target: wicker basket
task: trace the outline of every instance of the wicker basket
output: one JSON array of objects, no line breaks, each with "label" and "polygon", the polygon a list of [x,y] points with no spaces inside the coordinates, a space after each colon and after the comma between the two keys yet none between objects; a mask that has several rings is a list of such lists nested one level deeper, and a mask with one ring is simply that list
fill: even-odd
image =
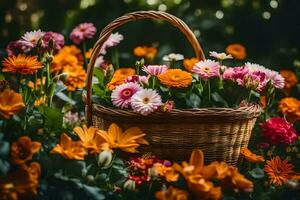
[{"label": "wicker basket", "polygon": [[252,129],[255,123],[257,117],[260,113],[260,106],[241,107],[237,109],[225,108],[182,109],[176,109],[169,113],[163,113],[157,112],[144,117],[130,110],[126,110],[104,107],[104,106],[92,103],[92,81],[94,64],[96,59],[103,44],[114,29],[130,21],[147,18],[154,19],[162,19],[169,22],[180,30],[186,37],[192,46],[198,59],[205,60],[204,54],[199,43],[193,33],[184,22],[176,17],[164,12],[154,11],[140,11],[127,14],[116,19],[103,29],[98,40],[94,46],[94,50],[91,57],[87,73],[87,93],[85,97],[87,118],[90,124],[102,129],[106,129],[113,121],[125,129],[132,126],[138,126],[147,134],[146,138],[151,145],[142,148],[142,152],[150,152],[163,158],[176,161],[187,160],[192,150],[196,148],[200,148],[204,151],[206,162],[210,162],[215,160],[222,161],[233,164],[237,163],[242,148],[247,147],[251,134]]}]

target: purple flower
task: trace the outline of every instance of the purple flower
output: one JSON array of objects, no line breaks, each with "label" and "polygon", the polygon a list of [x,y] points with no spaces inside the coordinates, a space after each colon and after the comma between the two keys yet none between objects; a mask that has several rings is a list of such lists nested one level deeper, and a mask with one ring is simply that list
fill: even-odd
[{"label": "purple flower", "polygon": [[9,56],[13,55],[22,54],[27,52],[30,51],[30,48],[23,43],[22,40],[16,40],[18,41],[13,41],[8,44],[6,48],[6,51]]},{"label": "purple flower", "polygon": [[82,23],[73,29],[70,35],[70,39],[76,44],[80,44],[82,42],[87,39],[91,39],[95,34],[97,30],[95,26],[91,23]]},{"label": "purple flower", "polygon": [[42,47],[45,51],[49,51],[51,47],[50,46],[51,42],[52,42],[54,46],[52,47],[54,51],[58,51],[59,50],[63,47],[64,43],[64,36],[62,34],[54,32],[46,32],[42,38]]}]

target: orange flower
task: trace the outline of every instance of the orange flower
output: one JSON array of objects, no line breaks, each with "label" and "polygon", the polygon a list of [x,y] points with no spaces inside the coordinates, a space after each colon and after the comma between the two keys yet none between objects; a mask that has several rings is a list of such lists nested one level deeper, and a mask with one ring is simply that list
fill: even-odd
[{"label": "orange flower", "polygon": [[23,164],[27,162],[28,161],[32,160],[32,156],[36,153],[40,151],[41,145],[41,144],[42,143],[33,141],[27,136],[23,136],[19,138],[18,141],[12,143],[11,148],[11,158],[13,163],[16,164]]},{"label": "orange flower", "polygon": [[111,80],[107,85],[107,87],[109,90],[113,90],[117,87],[116,86],[123,84],[128,77],[131,76],[135,75],[135,70],[131,68],[122,68],[117,70],[116,70]]},{"label": "orange flower", "polygon": [[228,169],[229,171],[229,165],[224,162],[220,162],[214,161],[216,162],[213,162],[207,166],[204,166],[201,172],[201,173],[205,179],[209,180],[214,179],[222,180],[226,178],[229,174]]},{"label": "orange flower", "polygon": [[[37,89],[41,87],[43,85],[45,85],[46,81],[46,77],[43,77],[42,80],[44,81],[41,81],[40,77],[38,80],[37,78],[36,85]],[[34,89],[34,82],[30,81],[29,81],[27,85],[29,85],[27,86],[33,89]]]},{"label": "orange flower", "polygon": [[84,60],[81,50],[74,45],[69,45],[71,46],[65,46],[60,50],[60,54],[61,53],[66,55],[67,54],[75,56],[77,58],[79,65],[82,65]]},{"label": "orange flower", "polygon": [[154,167],[154,169],[158,174],[166,179],[166,181],[170,182],[174,182],[178,180],[179,176],[179,174],[175,172],[175,171],[173,167],[167,167],[164,165],[160,163],[155,163],[153,167]]},{"label": "orange flower", "polygon": [[56,154],[61,154],[64,158],[72,160],[84,160],[84,155],[85,157],[86,153],[85,149],[81,146],[81,142],[78,141],[74,142],[67,134],[63,133],[60,138],[60,144],[58,144],[52,149],[51,153]]},{"label": "orange flower", "polygon": [[10,174],[6,177],[0,179],[0,197],[3,199],[12,200],[25,199],[29,199],[33,198],[33,196],[37,194],[37,190],[39,181],[38,180],[40,176],[41,172],[40,166],[39,163],[33,162],[28,166],[24,165],[22,165],[20,169]]},{"label": "orange flower", "polygon": [[154,59],[157,53],[157,49],[153,47],[141,46],[139,46],[133,49],[135,50],[133,52],[135,56],[139,57],[143,57],[150,60]]},{"label": "orange flower", "polygon": [[96,154],[103,150],[107,149],[107,147],[103,146],[104,141],[105,142],[101,136],[97,133],[97,129],[92,126],[88,128],[84,125],[81,129],[81,127],[76,127],[74,128],[74,132],[78,135],[81,141],[81,145],[86,149],[92,154]]},{"label": "orange flower", "polygon": [[185,68],[185,69],[191,72],[196,63],[200,61],[198,59],[193,57],[193,58],[188,59],[184,59],[183,64]]},{"label": "orange flower", "polygon": [[68,74],[67,80],[65,82],[66,87],[67,85],[67,90],[70,91],[74,91],[77,89],[85,88],[84,87],[85,85],[86,73],[82,66],[78,66],[78,65],[76,66],[69,66],[64,68],[64,72]]},{"label": "orange flower", "polygon": [[[239,173],[237,168],[232,166],[229,166],[229,173],[231,184],[231,186],[235,189],[240,189],[246,192],[252,192],[254,187],[253,182],[247,179],[241,174]],[[227,185],[226,183],[225,185]]]},{"label": "orange flower", "polygon": [[242,60],[246,58],[246,51],[245,47],[240,44],[231,44],[227,46],[225,51],[227,52],[225,53],[232,55],[234,59]]},{"label": "orange flower", "polygon": [[148,142],[144,139],[143,138],[146,134],[142,132],[139,128],[135,127],[132,127],[128,129],[123,133],[122,129],[115,124],[113,124],[115,123],[111,124],[107,132],[102,130],[98,131],[99,135],[105,140],[110,149],[117,148],[121,149],[121,150],[126,152],[133,153],[137,152],[136,148],[141,144],[148,144]]},{"label": "orange flower", "polygon": [[288,98],[283,98],[279,103],[279,107],[278,107],[281,112],[286,115],[288,121],[292,123],[300,119],[300,100],[299,102],[296,98],[290,97],[286,97]]},{"label": "orange flower", "polygon": [[272,160],[268,160],[266,166],[265,164],[264,171],[268,174],[270,181],[270,183],[275,185],[276,186],[280,186],[286,182],[291,178],[294,173],[293,168],[295,167],[291,164],[287,162],[289,161],[286,159],[282,161],[279,156],[275,156],[277,157],[270,159]]},{"label": "orange flower", "polygon": [[46,104],[47,98],[47,96],[45,95],[43,96],[42,96],[39,98],[35,100],[34,105],[35,107],[39,107],[41,105],[48,105]]},{"label": "orange flower", "polygon": [[284,88],[286,95],[289,95],[291,91],[291,89],[297,85],[298,81],[296,76],[294,72],[290,70],[280,70],[280,74],[284,77],[285,81],[285,85]]},{"label": "orange flower", "polygon": [[2,71],[5,72],[13,73],[28,74],[32,74],[37,72],[38,70],[39,69],[43,67],[43,65],[42,63],[38,61],[37,56],[29,56],[18,54],[20,55],[15,56],[15,55],[10,56],[2,61],[3,68]]},{"label": "orange flower", "polygon": [[254,163],[260,162],[264,162],[265,161],[264,157],[257,155],[251,152],[248,148],[244,148],[241,152],[241,153],[245,158],[248,161]]},{"label": "orange flower", "polygon": [[20,110],[25,107],[25,106],[22,99],[22,95],[13,91],[14,90],[12,90],[7,89],[2,92],[0,92],[0,115],[5,118],[8,119],[13,115],[14,115]]},{"label": "orange flower", "polygon": [[91,48],[86,52],[85,53],[85,57],[88,59],[90,59],[93,51],[93,48]]},{"label": "orange flower", "polygon": [[172,186],[171,186],[166,190],[159,191],[155,193],[155,198],[159,200],[187,200],[188,198],[188,193],[184,190],[179,189]]},{"label": "orange flower", "polygon": [[80,66],[77,57],[71,54],[66,53],[62,52],[60,52],[54,56],[51,66],[51,73],[55,73],[56,74],[62,72],[65,68],[69,67],[71,68],[75,66]]},{"label": "orange flower", "polygon": [[158,74],[158,79],[159,79],[161,83],[169,87],[173,87],[180,88],[188,87],[192,82],[192,77],[191,73],[186,72],[180,69],[170,69],[165,72],[159,75]]}]

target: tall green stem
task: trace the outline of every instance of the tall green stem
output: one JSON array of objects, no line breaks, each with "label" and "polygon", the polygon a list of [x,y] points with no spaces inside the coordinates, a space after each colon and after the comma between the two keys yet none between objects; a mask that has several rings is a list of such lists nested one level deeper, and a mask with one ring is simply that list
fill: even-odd
[{"label": "tall green stem", "polygon": [[86,44],[84,41],[82,44],[82,51],[84,52],[82,52],[84,59],[84,64],[86,70],[88,63],[85,53],[86,53]]},{"label": "tall green stem", "polygon": [[208,86],[208,98],[210,102],[211,100],[211,87],[209,78],[207,82]]}]

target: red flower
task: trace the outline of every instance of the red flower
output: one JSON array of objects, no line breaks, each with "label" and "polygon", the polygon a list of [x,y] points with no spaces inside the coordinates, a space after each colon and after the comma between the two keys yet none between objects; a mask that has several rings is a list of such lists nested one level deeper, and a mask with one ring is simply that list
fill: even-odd
[{"label": "red flower", "polygon": [[263,131],[263,135],[273,144],[283,143],[286,144],[291,144],[297,139],[297,135],[296,131],[292,125],[292,124],[288,122],[284,119],[279,117],[273,117],[269,119],[268,119],[265,123],[261,125]]}]

